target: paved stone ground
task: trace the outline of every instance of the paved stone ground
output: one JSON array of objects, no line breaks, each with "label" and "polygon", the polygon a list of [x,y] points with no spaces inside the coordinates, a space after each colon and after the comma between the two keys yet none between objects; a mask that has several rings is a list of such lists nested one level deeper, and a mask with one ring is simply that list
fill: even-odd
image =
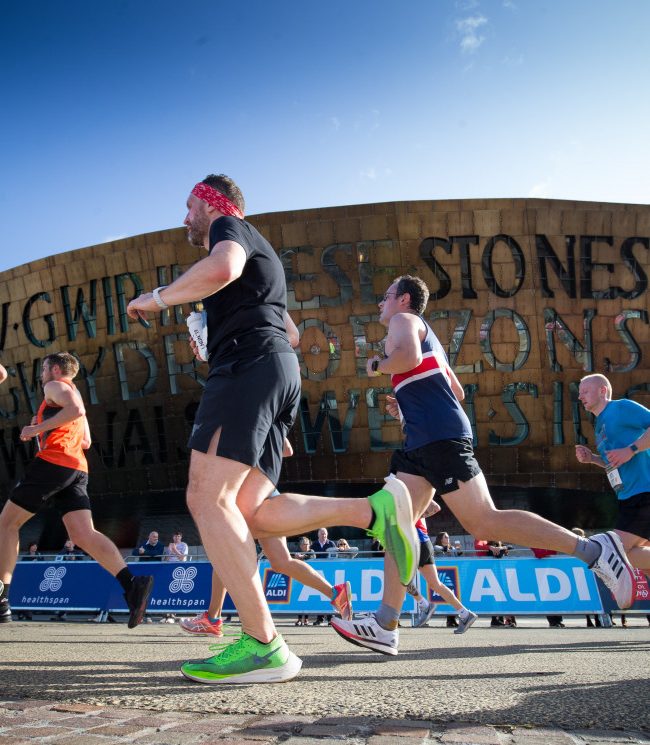
[{"label": "paved stone ground", "polygon": [[129,632],[124,624],[61,623],[13,623],[0,626],[0,743],[63,743],[70,745],[131,742],[167,745],[198,743],[287,743],[294,745],[342,742],[363,745],[430,743],[486,745],[557,745],[565,743],[650,743],[650,682],[648,674],[650,630],[645,619],[634,619],[630,628],[586,629],[575,620],[567,629],[548,629],[544,618],[520,622],[519,629],[491,629],[483,619],[464,636],[455,636],[436,619],[434,628],[402,629],[399,656],[386,658],[349,645],[328,628],[296,628],[286,622],[278,625],[293,649],[305,661],[299,678],[287,684],[219,687],[196,684],[181,677],[177,667],[183,660],[206,656],[209,639],[188,637],[176,625],[148,624]]}]

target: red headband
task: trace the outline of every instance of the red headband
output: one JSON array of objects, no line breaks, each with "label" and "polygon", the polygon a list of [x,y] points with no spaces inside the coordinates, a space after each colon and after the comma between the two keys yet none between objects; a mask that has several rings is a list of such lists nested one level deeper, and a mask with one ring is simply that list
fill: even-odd
[{"label": "red headband", "polygon": [[223,194],[211,186],[200,181],[193,189],[191,193],[195,196],[209,205],[217,209],[225,215],[229,215],[234,216],[240,219],[244,218],[242,211],[230,200]]}]

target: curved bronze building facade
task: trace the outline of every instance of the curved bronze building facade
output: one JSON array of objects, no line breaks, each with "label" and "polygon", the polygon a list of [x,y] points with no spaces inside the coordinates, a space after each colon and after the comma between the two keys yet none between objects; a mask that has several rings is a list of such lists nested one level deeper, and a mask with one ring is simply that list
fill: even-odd
[{"label": "curved bronze building facade", "polygon": [[[397,202],[256,215],[249,218],[277,249],[285,268],[290,312],[301,331],[302,405],[291,437],[296,454],[284,463],[283,483],[335,493],[357,492],[386,474],[391,452],[400,440],[399,426],[383,414],[389,378],[367,379],[365,359],[380,350],[384,331],[378,323],[377,302],[394,277],[406,272],[420,275],[433,292],[425,315],[442,341],[466,393],[465,406],[473,426],[477,455],[499,504],[527,506],[562,522],[602,527],[613,503],[602,471],[576,463],[574,444],[593,440],[592,425],[576,398],[579,379],[590,371],[609,375],[616,397],[628,396],[650,406],[648,294],[650,206],[524,199]],[[0,391],[0,482],[5,496],[31,456],[31,446],[20,442],[19,433],[38,407],[40,360],[48,352],[70,350],[83,364],[78,383],[87,406],[94,442],[90,455],[91,489],[103,524],[124,546],[135,541],[134,528],[165,495],[177,495],[180,515],[188,465],[186,442],[206,370],[190,358],[184,319],[189,307],[160,312],[149,328],[126,317],[125,306],[135,294],[169,282],[203,254],[187,244],[184,229],[172,229],[64,253],[4,271],[0,288],[0,359],[11,375]],[[125,514],[134,519],[124,528]]]}]

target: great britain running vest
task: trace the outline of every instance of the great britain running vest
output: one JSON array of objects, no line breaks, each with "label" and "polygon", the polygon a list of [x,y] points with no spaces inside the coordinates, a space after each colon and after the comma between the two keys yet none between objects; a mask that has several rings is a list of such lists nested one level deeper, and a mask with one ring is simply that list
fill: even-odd
[{"label": "great britain running vest", "polygon": [[[88,472],[88,466],[82,445],[85,429],[83,416],[40,435],[40,450],[36,455],[49,463],[80,471]],[[45,399],[37,411],[37,420],[39,424],[54,416],[60,411],[61,407],[48,405]],[[76,392],[76,387],[69,381],[62,379],[59,381],[69,384]]]},{"label": "great britain running vest", "polygon": [[427,332],[425,338],[421,341],[422,361],[417,367],[409,371],[391,376],[392,384],[403,419],[405,438],[404,449],[408,451],[421,447],[432,442],[451,439],[471,438],[472,434],[470,422],[451,388],[450,368],[445,351],[433,331],[424,320],[420,318]]},{"label": "great britain running vest", "polygon": [[415,528],[420,542],[424,543],[429,540],[428,530],[425,518],[424,517],[420,517],[415,524]]}]

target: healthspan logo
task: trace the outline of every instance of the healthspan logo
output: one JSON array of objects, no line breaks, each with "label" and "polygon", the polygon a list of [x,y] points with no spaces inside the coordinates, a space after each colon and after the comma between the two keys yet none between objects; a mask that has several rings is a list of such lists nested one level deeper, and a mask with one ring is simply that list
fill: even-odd
[{"label": "healthspan logo", "polygon": [[66,568],[62,567],[48,567],[44,573],[43,579],[38,587],[41,592],[48,592],[46,591],[56,592],[61,589],[63,582],[62,583],[63,578],[66,574]]},{"label": "healthspan logo", "polygon": [[70,603],[70,598],[57,594],[63,585],[63,579],[67,572],[66,568],[61,566],[55,567],[51,566],[44,569],[43,578],[38,587],[40,593],[53,593],[45,595],[22,595],[22,606],[42,606],[65,605]]},{"label": "healthspan logo", "polygon": [[[156,597],[152,595],[149,604],[149,608],[185,608],[200,609],[206,607],[206,595],[199,597],[177,597],[178,593],[186,596],[195,591],[196,584],[195,580],[197,577],[198,571],[196,567],[187,567],[179,566],[174,568],[171,574],[172,579],[168,586],[168,594],[162,594]],[[154,593],[156,588],[154,584]]]},{"label": "healthspan logo", "polygon": [[172,581],[169,586],[169,591],[172,593],[182,592],[188,594],[194,589],[194,580],[197,575],[197,569],[194,567],[176,567],[172,573]]}]

